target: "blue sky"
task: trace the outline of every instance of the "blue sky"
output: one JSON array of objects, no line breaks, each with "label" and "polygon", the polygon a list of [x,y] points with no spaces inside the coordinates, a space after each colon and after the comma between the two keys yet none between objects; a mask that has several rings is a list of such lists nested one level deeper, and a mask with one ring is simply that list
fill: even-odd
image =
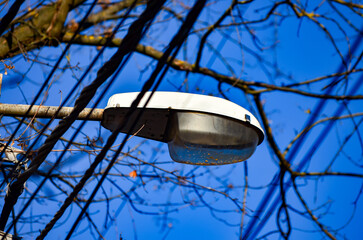
[{"label": "blue sky", "polygon": [[[145,174],[160,174],[165,179],[114,177],[104,183],[104,189],[95,197],[100,200],[105,192],[111,196],[120,194],[115,184],[127,192],[137,185],[136,190],[130,193],[137,209],[153,213],[174,209],[170,214],[157,216],[137,213],[125,197],[118,197],[109,202],[111,216],[116,218],[107,228],[106,239],[118,239],[119,233],[126,239],[238,239],[242,214],[234,203],[233,198],[242,206],[245,181],[245,163],[221,166],[198,167],[172,163],[166,145],[153,141],[146,141],[136,137],[128,142],[123,151],[128,151],[141,144],[131,155],[161,167],[170,173],[166,173],[127,157],[123,159],[126,166],[118,165],[111,173],[128,175],[133,170]],[[260,40],[255,42],[245,27],[231,27],[212,34],[207,40],[224,58],[217,57],[212,61],[215,52],[206,48],[200,65],[226,75],[234,74],[243,80],[267,83],[282,86],[335,73],[341,64],[340,58],[327,36],[317,25],[306,18],[297,19],[285,6],[277,10],[285,16],[272,16],[268,22],[249,26]],[[322,223],[334,229],[342,227],[354,213],[349,225],[341,230],[338,239],[359,239],[363,234],[361,226],[363,210],[360,193],[362,186],[362,178],[329,176],[317,179],[313,177],[297,179],[299,189],[308,205],[320,218]],[[362,173],[362,148],[360,136],[354,131],[354,125],[361,121],[361,117],[356,117],[354,122],[350,119],[336,121],[325,139],[302,170],[312,172],[320,172],[325,170],[331,160],[337,155],[335,162],[331,167],[331,171]],[[304,125],[320,99],[278,91],[262,93],[264,108],[278,146],[283,151]],[[15,69],[4,76],[0,102],[5,103],[24,104],[31,101],[50,71],[48,66],[26,62],[21,56],[12,59]],[[246,202],[247,214],[244,219],[244,227],[248,224],[254,212],[279,169],[278,162],[265,140],[247,162],[249,187]],[[71,65],[78,65],[79,69],[57,71],[49,90],[49,96],[43,104],[48,105],[58,105],[70,90],[97,52],[97,48],[73,45],[68,56]],[[99,107],[106,107],[107,99],[114,94],[140,90],[155,66],[156,62],[136,52],[101,101]],[[170,69],[158,90],[165,91],[182,91],[222,97],[216,80],[199,74],[188,74]],[[292,228],[291,239],[325,239],[314,222],[296,213],[305,211],[293,189],[289,189],[286,195],[290,210]],[[230,1],[219,1],[205,9],[183,49],[179,53],[178,58],[193,63],[196,56],[201,32],[196,30],[211,24],[229,5]],[[340,29],[330,20],[319,18],[334,37],[342,55],[346,55],[355,39],[361,37],[340,18],[329,6],[328,2],[323,2],[316,13],[335,19],[341,24],[349,39],[348,43]],[[142,43],[162,51],[180,25],[175,19],[154,25]],[[25,215],[48,213],[51,218],[66,196],[59,194],[47,201],[38,199]],[[48,239],[63,239],[77,216],[79,209],[74,203],[54,230],[50,232]],[[246,95],[239,89],[223,84],[221,89],[230,100],[257,114],[251,95]],[[264,15],[274,2],[270,1],[259,1],[248,7],[239,6],[245,20],[257,19]],[[327,123],[323,123],[313,128],[294,159],[293,168],[298,165]],[[94,157],[84,153],[69,156],[75,158],[61,170],[80,173],[87,168]],[[228,193],[230,198],[218,193],[194,188],[191,184],[181,185],[173,181],[172,170],[181,176],[195,175],[196,184]],[[89,210],[90,215],[100,229],[104,229],[105,202],[92,204]],[[33,52],[43,57],[42,62],[54,64],[64,45],[56,48],[45,47]],[[360,72],[350,75],[347,85],[339,84],[332,94],[343,95],[363,76]],[[100,124],[93,122],[87,124],[76,140],[85,142],[85,133],[91,138],[97,137]],[[340,105],[342,101],[328,100],[324,109],[318,113],[318,120],[332,115]],[[114,53],[115,49],[109,48],[102,56],[82,86],[93,81],[98,68]],[[23,238],[32,240],[47,221],[45,216],[32,226],[24,226],[24,232],[32,231]],[[74,234],[74,239],[92,238],[93,228],[84,220],[78,228],[79,235]],[[298,88],[305,91],[321,94],[330,79]],[[336,5],[361,30],[363,22],[359,16],[343,6]],[[277,230],[275,210],[258,236]],[[351,113],[362,112],[362,100],[353,100],[346,104]],[[83,194],[84,199],[92,191],[95,181],[91,181]],[[50,195],[48,191],[60,192],[48,182],[49,191],[44,190],[40,195]],[[320,3],[308,1],[307,10],[312,11]],[[111,134],[101,127],[101,134],[104,140]],[[266,239],[283,239],[277,234],[271,234]],[[363,50],[361,42],[352,63]],[[171,18],[165,12],[157,21]],[[227,18],[224,25],[240,19]],[[348,141],[342,150],[337,150],[348,137]],[[168,4],[180,12],[180,5]],[[53,162],[58,153],[54,153],[48,160]],[[228,61],[233,74],[228,69],[223,61]],[[34,178],[35,184],[29,183],[30,189],[34,188],[38,182]],[[30,69],[25,78],[19,74]],[[61,149],[63,145],[59,142],[54,149]],[[360,85],[355,94],[363,93]],[[262,57],[256,59],[250,50]],[[72,129],[65,136],[70,137],[74,130]],[[1,129],[1,137],[6,136],[6,132]],[[125,30],[117,36],[124,36]],[[167,209],[163,204],[171,204]],[[280,195],[278,190],[273,197]],[[342,115],[349,114],[346,109]],[[363,130],[359,124],[358,132]],[[125,136],[120,133],[119,140]],[[74,100],[66,105],[73,105]],[[13,121],[9,118],[2,121]],[[357,68],[363,67],[361,62]]]}]

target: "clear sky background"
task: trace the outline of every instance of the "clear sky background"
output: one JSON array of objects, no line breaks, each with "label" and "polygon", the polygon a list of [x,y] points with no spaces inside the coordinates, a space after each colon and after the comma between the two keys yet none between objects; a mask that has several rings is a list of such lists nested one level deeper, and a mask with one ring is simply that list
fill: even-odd
[{"label": "clear sky background", "polygon": [[[122,151],[127,152],[138,146],[131,154],[136,157],[182,176],[190,177],[196,184],[227,193],[229,197],[181,182],[176,182],[172,175],[127,157],[111,172],[118,177],[110,177],[104,184],[96,199],[120,194],[120,187],[134,202],[133,206],[124,195],[105,202],[93,203],[88,213],[107,239],[133,239],[239,239],[242,214],[235,204],[242,206],[246,173],[248,173],[248,190],[246,200],[246,214],[243,221],[243,231],[248,226],[279,168],[277,159],[266,140],[258,147],[254,155],[244,163],[220,166],[190,166],[172,162],[165,144],[134,137]],[[272,16],[265,22],[243,26],[238,25],[221,28],[210,35],[200,64],[222,74],[250,81],[284,86],[336,73],[342,64],[341,58],[326,33],[308,17],[297,18],[291,9],[284,5],[274,11],[281,13]],[[297,183],[305,201],[322,223],[340,239],[363,239],[363,204],[362,193],[363,183],[361,177],[343,177],[327,176],[298,178]],[[320,112],[313,111],[321,99],[279,91],[272,91],[261,94],[268,120],[278,146],[283,151],[303,127],[312,114],[317,114],[317,119],[322,119],[333,115],[337,108],[345,104],[344,115],[362,112],[362,100],[343,101],[329,100]],[[331,161],[335,159],[329,171],[362,174],[363,160],[361,117],[336,121],[324,140],[308,159],[308,164],[301,170],[311,172],[324,172]],[[297,1],[293,3],[303,6],[307,12],[319,14],[318,20],[328,29],[342,55],[346,56],[351,50],[353,43],[362,37],[363,22],[361,16],[345,6],[331,1]],[[47,65],[25,61],[21,55],[10,59],[15,68],[3,77],[0,103],[27,104],[31,101],[48,75],[51,68]],[[257,114],[252,96],[230,85],[221,84],[222,95],[215,79],[198,74],[181,72],[170,68],[158,90],[163,91],[177,91],[225,97]],[[43,105],[59,105],[98,51],[95,47],[73,45],[61,66],[78,66],[75,68],[57,71],[48,90],[48,97],[44,98]],[[48,182],[25,215],[33,217],[33,224],[20,224],[18,231],[24,233],[24,239],[34,239],[60,206],[66,196]],[[106,93],[98,107],[105,107],[110,96],[117,93],[139,91],[158,62],[135,52],[126,66]],[[185,44],[178,54],[179,59],[194,63],[203,29],[213,23],[230,6],[230,1],[209,2]],[[292,188],[286,192],[292,227],[291,239],[325,239],[317,224],[312,221]],[[141,43],[162,51],[181,25],[169,12],[162,12]],[[266,15],[275,1],[255,1],[250,4],[242,4],[221,24],[232,25],[236,22],[256,20]],[[86,153],[75,152],[67,156],[59,173],[71,173],[82,174],[94,157]],[[63,239],[81,210],[73,203],[47,239]],[[293,159],[293,168],[297,167],[327,124],[326,122],[315,126]],[[89,122],[78,136],[77,141],[84,142],[101,135],[104,141],[111,133],[95,122]],[[58,47],[46,47],[33,51],[31,57],[38,55],[41,62],[52,65],[66,45],[62,44]],[[277,230],[277,206],[256,238],[267,234],[265,239],[282,239]],[[356,82],[363,82],[362,73],[358,72],[337,84],[331,95],[347,95]],[[93,229],[87,221],[82,221],[74,235],[74,239],[97,239]],[[115,52],[116,48],[108,48],[82,84],[82,88],[95,78],[97,69]],[[322,94],[332,78],[296,88],[303,91]],[[363,50],[363,42],[360,42],[346,68],[351,68]],[[160,174],[163,178],[132,178],[127,175],[134,170],[139,174]],[[183,2],[170,3],[166,5],[184,16]],[[355,31],[331,8],[332,3],[360,32]],[[95,185],[93,180],[79,197],[86,200]],[[35,177],[28,183],[29,193],[38,185],[40,177]],[[125,35],[131,19],[116,36],[121,37]],[[363,87],[359,84],[354,95],[362,94]],[[59,153],[55,151],[48,161],[54,162]],[[280,195],[279,187],[271,197],[271,201]],[[287,225],[282,214],[280,221],[285,230]],[[14,122],[13,118],[3,118],[2,123]],[[10,135],[2,128],[1,138]],[[62,149],[63,144],[59,142],[54,149]],[[134,14],[141,13],[143,7],[138,7]],[[191,6],[194,1],[185,1],[186,6]],[[69,193],[71,188],[60,184]],[[25,201],[19,199],[19,209]],[[361,61],[355,69],[363,68]],[[64,135],[70,137],[74,129]],[[258,216],[264,217],[267,209]],[[0,73],[5,70],[0,63]],[[73,106],[74,99],[66,105]],[[362,15],[362,8],[355,9]],[[123,139],[124,135],[120,133],[119,140]],[[110,216],[105,215],[108,207]],[[74,128],[81,123],[75,122]],[[74,98],[80,93],[74,92]],[[288,173],[284,181],[289,179]]]}]

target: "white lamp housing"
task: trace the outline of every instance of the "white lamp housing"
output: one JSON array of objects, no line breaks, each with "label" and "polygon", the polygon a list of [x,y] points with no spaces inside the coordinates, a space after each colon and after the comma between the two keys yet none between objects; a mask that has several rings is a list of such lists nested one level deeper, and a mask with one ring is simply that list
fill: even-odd
[{"label": "white lamp housing", "polygon": [[[246,160],[252,155],[256,148],[264,140],[264,133],[258,121],[250,112],[236,104],[224,99],[210,96],[176,92],[155,92],[143,113],[141,117],[137,122],[131,134],[136,133],[135,135],[146,138],[168,143],[169,151],[171,157],[174,161],[184,163],[198,165],[218,165],[234,163]],[[114,94],[109,100],[103,115],[102,126],[112,131],[122,122],[132,103],[139,93],[138,92]],[[151,92],[147,92],[142,99],[137,109],[128,120],[126,125],[120,132],[127,133],[136,120],[138,114],[142,109]]]}]

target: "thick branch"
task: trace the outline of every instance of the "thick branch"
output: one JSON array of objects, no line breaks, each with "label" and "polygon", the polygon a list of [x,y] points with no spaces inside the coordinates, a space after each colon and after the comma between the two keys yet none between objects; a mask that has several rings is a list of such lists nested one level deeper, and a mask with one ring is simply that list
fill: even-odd
[{"label": "thick branch", "polygon": [[[62,119],[69,116],[74,108],[72,107],[62,107],[60,111],[55,115],[59,107],[55,106],[44,106],[34,105],[31,110],[27,114],[28,108],[29,110],[30,105],[13,104],[4,104],[0,103],[0,115],[9,116],[13,116],[43,118],[49,118]],[[87,120],[102,121],[103,109],[93,109],[89,108],[85,108],[85,109],[81,111],[76,120]],[[90,117],[87,115],[91,113]]]},{"label": "thick branch", "polygon": [[[349,96],[341,96],[318,94],[303,91],[289,87],[279,86],[274,85],[260,82],[250,81],[245,81],[241,79],[234,77],[221,74],[214,71],[208,68],[203,67],[197,68],[193,65],[185,61],[176,59],[169,64],[176,70],[198,73],[211,77],[215,79],[220,82],[226,83],[241,89],[246,92],[252,94],[259,94],[259,93],[277,90],[280,91],[293,93],[309,97],[320,98],[324,99],[345,100],[354,100],[363,99],[363,95]],[[101,46],[105,45],[107,41],[106,37],[99,36],[85,35],[79,35],[74,39],[73,43],[82,45],[97,46]],[[135,51],[152,58],[158,60],[162,57],[162,52],[157,50],[154,48],[140,44],[139,43],[136,47]],[[119,38],[115,38],[110,42],[108,46],[112,47],[116,47],[120,45],[123,39]],[[63,37],[62,42],[69,42],[72,36],[72,33],[66,33]],[[261,87],[266,89],[258,90],[254,91],[249,88],[250,86]]]},{"label": "thick branch", "polygon": [[14,56],[36,48],[42,46],[48,42],[53,44],[57,44],[57,41],[50,41],[55,39],[59,39],[60,35],[62,32],[64,23],[69,11],[86,0],[68,0],[60,1],[60,0],[55,3],[43,7],[34,11],[30,17],[26,20],[0,38],[0,59]]}]

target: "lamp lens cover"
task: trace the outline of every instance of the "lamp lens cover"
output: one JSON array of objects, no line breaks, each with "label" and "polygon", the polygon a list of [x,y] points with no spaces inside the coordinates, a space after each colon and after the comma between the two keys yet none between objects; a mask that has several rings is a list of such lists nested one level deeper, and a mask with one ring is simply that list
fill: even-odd
[{"label": "lamp lens cover", "polygon": [[233,119],[221,116],[210,114],[195,112],[189,112],[183,111],[181,112],[174,112],[172,116],[169,131],[169,137],[170,141],[168,142],[169,152],[172,159],[177,162],[196,165],[219,165],[235,163],[248,159],[254,152],[258,144],[259,138],[256,130],[250,124],[237,121]]}]

